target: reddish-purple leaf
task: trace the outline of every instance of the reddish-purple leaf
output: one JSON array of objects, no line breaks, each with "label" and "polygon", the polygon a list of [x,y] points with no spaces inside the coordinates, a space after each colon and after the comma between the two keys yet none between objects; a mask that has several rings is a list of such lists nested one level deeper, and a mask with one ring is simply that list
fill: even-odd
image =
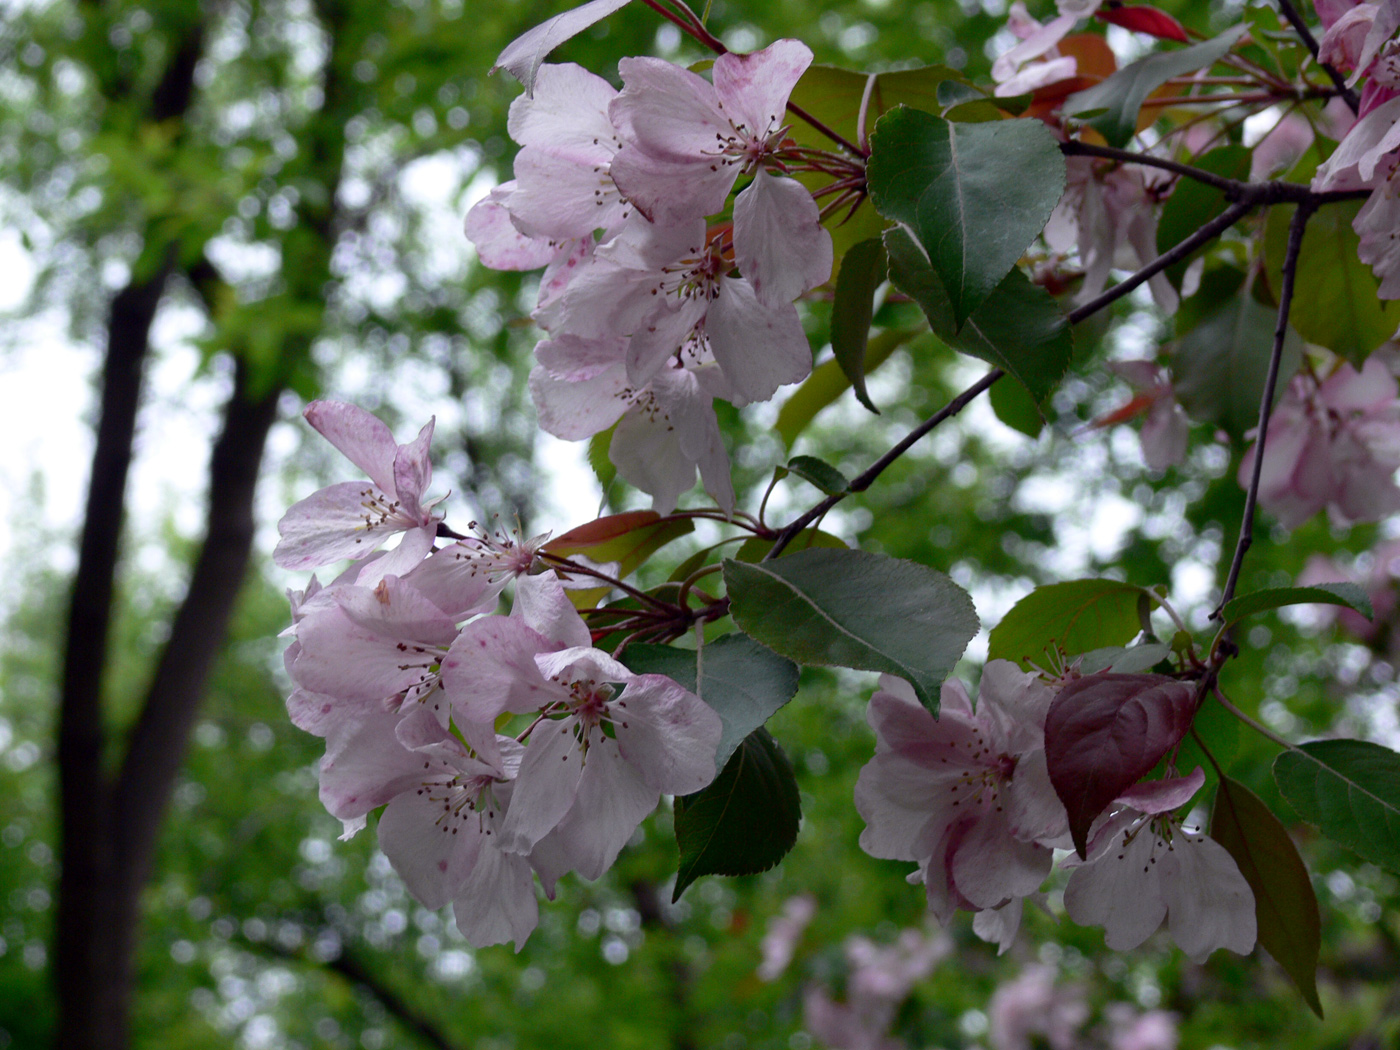
[{"label": "reddish-purple leaf", "polygon": [[1189,37],[1179,22],[1169,14],[1154,7],[1143,5],[1108,6],[1098,11],[1097,16],[1100,20],[1159,38],[1189,43]]},{"label": "reddish-purple leaf", "polygon": [[1192,686],[1160,675],[1099,673],[1081,678],[1064,687],[1049,708],[1045,729],[1047,767],[1053,787],[1066,808],[1072,839],[1080,856],[1084,858],[1090,825],[1113,801],[1155,767],[1164,754],[1181,740],[1191,723],[1195,708],[1195,691]]}]

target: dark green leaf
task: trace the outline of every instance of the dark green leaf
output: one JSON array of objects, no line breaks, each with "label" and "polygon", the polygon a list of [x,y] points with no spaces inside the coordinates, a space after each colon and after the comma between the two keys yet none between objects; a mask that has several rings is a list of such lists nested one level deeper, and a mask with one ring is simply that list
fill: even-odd
[{"label": "dark green leaf", "polygon": [[1093,87],[1069,96],[1061,109],[1066,116],[1096,113],[1102,114],[1089,120],[1088,124],[1098,130],[1112,146],[1124,147],[1135,135],[1139,110],[1149,95],[1169,79],[1209,67],[1222,58],[1248,29],[1241,24],[1210,40],[1184,49],[1154,53],[1129,65]]},{"label": "dark green leaf", "polygon": [[951,305],[952,329],[957,330],[989,298],[1043,227],[1064,191],[1066,165],[1053,136],[1039,121],[1006,120],[975,123],[952,123],[920,111],[901,107],[881,118],[872,137],[867,179],[872,200],[881,214],[906,225],[920,244]]},{"label": "dark green leaf", "polygon": [[[1245,288],[1223,304],[1178,340],[1173,369],[1176,395],[1188,414],[1196,420],[1218,424],[1238,438],[1257,425],[1260,400],[1265,383],[1276,321],[1275,312],[1260,305]],[[1301,359],[1302,343],[1291,327],[1286,334],[1276,398],[1281,395]]]},{"label": "dark green leaf", "polygon": [[658,645],[633,645],[624,650],[624,662],[633,672],[664,674],[701,697],[721,718],[723,729],[716,760],[717,768],[723,768],[741,741],[761,726],[796,694],[799,672],[797,666],[742,634],[733,633],[705,644],[697,665],[697,651]]},{"label": "dark green leaf", "polygon": [[1226,624],[1233,624],[1250,615],[1290,605],[1315,603],[1341,605],[1352,609],[1369,619],[1375,618],[1369,595],[1360,586],[1350,583],[1326,583],[1308,587],[1271,588],[1240,596],[1225,605],[1223,613]]},{"label": "dark green leaf", "polygon": [[988,659],[1011,659],[1026,667],[1033,663],[1044,666],[1049,652],[1058,650],[1071,657],[1106,647],[1125,645],[1139,633],[1138,601],[1147,592],[1142,588],[1121,582],[1101,579],[1083,579],[1038,587],[1016,604],[990,633]]},{"label": "dark green leaf", "polygon": [[[1164,253],[1222,213],[1228,205],[1223,191],[1206,183],[1183,177],[1178,183],[1163,207],[1157,230],[1157,246],[1159,253]],[[1193,166],[1227,178],[1248,180],[1253,151],[1237,145],[1228,145],[1213,150],[1192,160]],[[1206,249],[1202,248],[1169,267],[1164,272],[1173,285],[1179,289],[1184,272],[1191,261]]]},{"label": "dark green leaf", "polygon": [[1274,776],[1282,795],[1304,819],[1318,827],[1322,833],[1367,860],[1400,874],[1400,754],[1370,742],[1343,739],[1319,741],[1280,753],[1274,764]]},{"label": "dark green leaf", "polygon": [[1220,780],[1211,820],[1210,833],[1231,855],[1254,894],[1259,943],[1269,952],[1292,979],[1310,1008],[1320,1018],[1323,1014],[1316,987],[1316,974],[1320,944],[1320,919],[1318,905],[1308,872],[1284,826],[1262,801],[1242,785],[1226,777]]},{"label": "dark green leaf", "polygon": [[723,567],[734,620],[747,634],[798,663],[845,667],[893,673],[909,679],[922,703],[936,715],[939,687],[978,630],[978,620],[969,594],[945,575],[920,564],[862,551],[813,549],[755,566],[727,559]]},{"label": "dark green leaf", "polygon": [[787,465],[787,470],[814,485],[825,494],[830,495],[846,491],[849,487],[849,480],[835,467],[815,457],[809,456],[798,456],[792,458]]},{"label": "dark green leaf", "polygon": [[800,798],[791,764],[768,732],[761,728],[744,738],[714,782],[699,792],[675,799],[674,826],[680,857],[672,902],[697,878],[708,873],[732,876],[758,873],[774,867],[795,843],[801,819]]},{"label": "dark green leaf", "polygon": [[[1400,324],[1400,304],[1378,298],[1378,279],[1358,255],[1359,238],[1351,226],[1362,201],[1338,203],[1318,210],[1309,222],[1298,259],[1295,285],[1300,291],[1291,304],[1290,323],[1306,340],[1323,346],[1359,365],[1377,347],[1389,339]],[[1275,207],[1269,211],[1265,241],[1265,259],[1272,288],[1278,289],[1293,208]]]},{"label": "dark green leaf", "polygon": [[884,247],[879,238],[871,238],[855,245],[847,251],[837,276],[831,323],[831,343],[837,361],[862,405],[878,415],[878,410],[869,399],[865,384],[865,359],[876,290],[885,279],[886,263]]},{"label": "dark green leaf", "polygon": [[886,232],[885,242],[889,257],[890,275],[896,286],[914,299],[927,315],[935,334],[954,348],[1000,367],[1022,384],[1036,401],[1044,400],[1067,370],[1073,353],[1073,341],[1068,324],[1050,294],[1033,284],[1016,268],[1006,275],[990,296],[956,332],[950,305],[940,282],[916,241],[901,227]]}]

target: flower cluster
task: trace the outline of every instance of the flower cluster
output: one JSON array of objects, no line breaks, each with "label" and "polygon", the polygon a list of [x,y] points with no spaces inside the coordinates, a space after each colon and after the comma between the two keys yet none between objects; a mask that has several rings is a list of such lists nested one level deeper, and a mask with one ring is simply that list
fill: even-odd
[{"label": "flower cluster", "polygon": [[[351,836],[365,826],[369,812],[385,806],[378,823],[379,844],[412,893],[429,908],[453,903],[458,926],[472,944],[523,943],[537,923],[536,876],[551,899],[557,879],[570,870],[592,880],[601,876],[662,794],[692,793],[713,780],[721,720],[699,698],[662,674],[636,674],[591,645],[591,635],[554,570],[537,571],[542,540],[472,537],[434,549],[437,523],[421,499],[432,475],[427,455],[431,422],[410,445],[397,446],[381,421],[353,406],[316,401],[307,410],[307,419],[370,477],[369,481],[329,486],[295,505],[284,518],[276,560],[285,567],[307,568],[353,556],[352,566],[324,588],[316,582],[292,597],[294,624],[284,662],[295,686],[287,705],[294,724],[327,740],[319,772],[321,800]],[[373,549],[395,530],[406,533],[396,550],[378,555]],[[495,614],[499,596],[515,581],[511,614]],[[497,730],[520,722],[514,736]]]},{"label": "flower cluster", "polygon": [[[1273,413],[1268,426],[1259,490],[1259,501],[1288,528],[1295,528],[1325,506],[1342,522],[1373,521],[1400,509],[1400,490],[1395,483],[1395,472],[1400,466],[1400,407],[1397,382],[1379,356],[1372,355],[1359,372],[1344,362],[1322,382],[1304,372],[1295,377]],[[1255,450],[1251,447],[1240,467],[1240,480],[1247,488],[1253,469]]]},{"label": "flower cluster", "polygon": [[[1069,823],[1046,766],[1045,724],[1056,690],[1037,675],[1002,659],[986,664],[975,710],[962,684],[954,678],[943,686],[938,719],[922,707],[906,681],[886,675],[869,703],[868,720],[877,735],[876,753],[857,780],[856,806],[867,825],[860,844],[872,856],[917,862],[919,870],[909,878],[924,884],[931,912],[945,925],[956,909],[974,912],[974,932],[1006,949],[1018,931],[1024,898],[1035,896],[1051,870],[1055,849],[1070,846]],[[1084,858],[1070,856],[1063,865],[1072,871],[1065,892],[1065,908],[1076,923],[1104,926],[1109,947],[1123,950],[1140,945],[1165,919],[1176,942],[1197,960],[1222,947],[1247,954],[1256,936],[1253,894],[1228,853],[1216,842],[1184,827],[1176,815],[1205,783],[1200,769],[1190,776],[1140,783],[1125,791],[1095,822]]]},{"label": "flower cluster", "polygon": [[[566,440],[582,440],[616,425],[609,454],[623,477],[652,496],[657,509],[666,513],[693,483],[697,466],[708,493],[726,510],[735,499],[712,402],[717,397],[741,405],[770,398],[779,387],[807,377],[812,355],[793,300],[831,278],[834,251],[814,198],[802,184],[783,175],[802,154],[788,139],[786,100],[813,57],[806,45],[784,39],[757,53],[720,55],[709,80],[658,58],[629,58],[619,64],[623,90],[574,65],[546,65],[539,68],[532,93],[511,106],[509,131],[520,146],[513,177],[470,211],[465,230],[486,265],[507,270],[546,267],[534,317],[547,336],[537,346],[530,387],[543,429]],[[730,200],[731,191],[742,177],[746,185]]]}]

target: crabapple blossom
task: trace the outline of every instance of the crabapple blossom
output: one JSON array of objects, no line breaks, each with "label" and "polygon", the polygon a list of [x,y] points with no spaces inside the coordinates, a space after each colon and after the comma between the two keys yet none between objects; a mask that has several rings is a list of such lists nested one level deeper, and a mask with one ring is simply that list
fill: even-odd
[{"label": "crabapple blossom", "polygon": [[[1044,237],[1051,250],[1064,254],[1076,247],[1086,275],[1076,301],[1084,303],[1100,295],[1113,268],[1136,269],[1153,261],[1158,255],[1156,244],[1158,217],[1157,201],[1158,175],[1150,174],[1154,169],[1126,165],[1108,166],[1096,158],[1072,156],[1066,159],[1066,190],[1045,228]],[[1147,282],[1157,305],[1169,314],[1176,310],[1180,298],[1164,274],[1158,273]]]},{"label": "crabapple blossom", "polygon": [[[1296,375],[1269,420],[1258,498],[1289,529],[1300,524],[1327,505],[1340,521],[1372,521],[1400,509],[1400,491],[1393,476],[1400,465],[1400,404],[1396,403],[1398,384],[1379,354],[1370,356],[1359,373],[1345,362],[1320,384],[1307,374]],[[1240,484],[1248,486],[1258,445],[1247,451],[1239,472]]]},{"label": "crabapple blossom", "polygon": [[1184,461],[1190,425],[1184,410],[1176,399],[1171,381],[1165,369],[1152,361],[1136,360],[1109,362],[1107,368],[1129,383],[1135,395],[1123,408],[1094,421],[1094,427],[1103,427],[1125,421],[1139,415],[1145,415],[1140,436],[1144,458],[1149,468],[1160,471]]},{"label": "crabapple blossom", "polygon": [[1064,897],[1066,911],[1077,924],[1104,926],[1107,946],[1117,950],[1133,949],[1143,942],[1165,921],[1176,944],[1198,963],[1221,946],[1244,955],[1253,949],[1256,937],[1254,895],[1229,853],[1218,843],[1198,831],[1187,829],[1172,811],[1182,808],[1204,783],[1204,772],[1198,768],[1191,776],[1136,785],[1118,799],[1122,807],[1099,826],[1089,845],[1087,862],[1071,856],[1064,865],[1073,869]]},{"label": "crabapple blossom", "polygon": [[439,518],[431,512],[440,499],[422,503],[422,496],[432,478],[428,453],[434,425],[431,419],[410,444],[396,445],[387,425],[356,405],[319,400],[307,406],[304,414],[307,421],[368,476],[370,482],[348,482],[327,486],[292,506],[279,523],[281,538],[274,551],[274,562],[286,569],[308,569],[346,558],[365,559],[396,532],[406,533],[397,549],[377,562],[372,583],[390,573],[405,574],[432,549]]},{"label": "crabapple blossom", "polygon": [[1080,1045],[1080,1029],[1088,1019],[1090,1013],[1083,988],[1076,985],[1056,987],[1055,970],[1046,964],[1029,965],[1013,980],[999,986],[992,996],[987,1008],[989,1026],[988,1037],[993,1050],[1031,1050],[1033,1046],[1044,1045],[1053,1050],[1072,1050]]},{"label": "crabapple blossom", "polygon": [[536,348],[537,364],[528,381],[542,429],[565,440],[583,440],[616,424],[608,455],[624,479],[653,496],[653,507],[660,513],[671,513],[681,493],[692,486],[697,466],[708,493],[725,512],[733,511],[734,497],[728,459],[713,408],[713,393],[731,389],[708,353],[708,347],[693,340],[685,349],[682,361],[669,361],[644,385],[635,388],[626,378],[626,340],[584,340],[567,335],[540,343]]},{"label": "crabapple blossom", "polygon": [[509,813],[500,831],[502,850],[530,855],[546,882],[571,869],[590,879],[600,877],[662,793],[685,794],[697,791],[713,780],[721,726],[717,714],[692,693],[660,674],[637,675],[590,644],[589,632],[552,574],[521,578],[512,617],[486,617],[467,625],[442,663],[444,684],[455,712],[471,723],[488,724],[503,712],[535,715]]},{"label": "crabapple blossom", "polygon": [[876,754],[860,773],[855,792],[856,807],[867,824],[860,845],[874,857],[917,861],[932,912],[945,924],[957,908],[979,912],[1034,893],[1050,870],[1052,855],[1045,843],[1067,834],[1065,813],[1050,783],[1044,757],[1044,720],[1054,693],[1033,674],[1025,673],[1008,661],[993,660],[984,669],[976,713],[961,683],[954,679],[943,686],[938,720],[921,707],[907,681],[885,675],[866,715],[877,736]]},{"label": "crabapple blossom", "polygon": [[628,381],[637,387],[648,382],[683,348],[695,341],[704,341],[728,383],[743,401],[766,401],[781,385],[801,381],[811,370],[811,351],[793,303],[764,305],[748,279],[727,276],[731,266],[722,234],[707,231],[702,219],[665,227],[634,216],[617,236],[597,249],[590,264],[575,276],[556,305],[537,313],[537,319],[550,332],[597,340],[621,336],[628,338],[625,360]]}]

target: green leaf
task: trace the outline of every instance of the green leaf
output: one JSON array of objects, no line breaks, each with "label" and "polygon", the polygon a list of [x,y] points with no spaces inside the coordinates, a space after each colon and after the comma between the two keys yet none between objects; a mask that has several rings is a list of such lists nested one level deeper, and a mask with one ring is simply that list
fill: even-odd
[{"label": "green leaf", "polygon": [[1352,583],[1325,583],[1308,587],[1271,588],[1240,596],[1227,603],[1222,611],[1226,624],[1233,624],[1250,615],[1290,605],[1315,603],[1341,605],[1352,609],[1370,620],[1375,617],[1369,594],[1361,587]]},{"label": "green leaf", "polygon": [[812,484],[825,494],[830,495],[847,491],[849,487],[849,480],[835,467],[818,458],[810,456],[798,456],[792,458],[787,465],[787,470]]},{"label": "green leaf", "polygon": [[[874,84],[870,86],[865,126],[867,133],[881,116],[897,106],[903,105],[926,111],[942,111],[950,97],[944,84],[960,87],[958,101],[964,100],[961,91],[982,95],[962,73],[948,66],[934,65],[874,74]],[[860,109],[871,74],[823,65],[812,65],[804,74],[792,93],[791,100],[852,141],[857,137]]]},{"label": "green leaf", "polygon": [[970,596],[946,575],[916,563],[862,551],[813,549],[755,566],[728,559],[723,564],[732,617],[742,630],[773,650],[800,663],[888,672],[908,678],[923,705],[936,715],[939,688],[980,626]]},{"label": "green leaf", "polygon": [[[800,551],[814,548],[849,549],[848,545],[838,537],[818,529],[808,528],[799,533],[784,549],[779,556],[786,558]],[[762,561],[772,547],[774,541],[754,536],[746,540],[734,554],[735,560],[747,563],[757,563]]]},{"label": "green leaf", "polygon": [[[1324,346],[1359,366],[1371,352],[1390,338],[1400,323],[1400,304],[1378,298],[1379,283],[1370,268],[1357,255],[1359,240],[1351,225],[1363,202],[1353,200],[1319,209],[1310,220],[1299,254],[1295,285],[1300,291],[1291,304],[1290,323],[1307,341]],[[1271,287],[1278,290],[1293,208],[1275,207],[1269,210],[1265,240],[1265,259]]]},{"label": "green leaf", "polygon": [[1318,741],[1280,753],[1274,764],[1274,777],[1282,794],[1304,820],[1317,826],[1323,834],[1369,861],[1400,874],[1400,755],[1380,745],[1364,741],[1343,739]]},{"label": "green leaf", "polygon": [[[659,548],[695,530],[691,519],[663,518],[653,510],[626,512],[597,519],[554,538],[545,545],[545,551],[564,558],[580,553],[597,563],[617,562],[619,578],[628,576]],[[603,585],[598,587],[572,588],[566,592],[571,602],[578,609],[593,608],[613,588]]]},{"label": "green leaf", "polygon": [[1316,897],[1306,868],[1283,824],[1255,794],[1226,776],[1220,780],[1211,820],[1210,835],[1230,853],[1253,892],[1259,941],[1295,983],[1307,1004],[1320,1019],[1323,1014],[1316,987],[1316,974],[1320,945],[1320,917]]},{"label": "green leaf", "polygon": [[[1272,347],[1277,313],[1260,305],[1244,287],[1178,340],[1173,366],[1176,396],[1191,418],[1220,425],[1238,438],[1256,425]],[[1281,395],[1301,359],[1302,343],[1290,326],[1286,334],[1275,400]]]},{"label": "green leaf", "polygon": [[[1159,254],[1164,253],[1225,211],[1228,203],[1222,190],[1194,179],[1182,178],[1163,206],[1157,230],[1157,247]],[[1192,160],[1193,166],[1227,178],[1248,180],[1253,151],[1238,145],[1228,145],[1213,150]],[[1185,271],[1191,260],[1205,250],[1204,246],[1163,271],[1173,285],[1179,289]]]},{"label": "green leaf", "polygon": [[1073,340],[1068,324],[1052,297],[1043,289],[1034,285],[1016,268],[1005,276],[992,294],[956,332],[950,305],[942,286],[917,242],[901,227],[886,232],[885,239],[892,281],[922,307],[936,335],[956,349],[1001,368],[1023,385],[1037,402],[1044,400],[1065,373],[1073,354]]},{"label": "green leaf", "polygon": [[988,299],[1044,226],[1065,188],[1065,161],[1052,134],[1038,121],[1005,120],[976,123],[952,123],[918,110],[899,108],[881,118],[872,137],[867,179],[872,201],[881,214],[905,225],[919,241],[951,304],[952,326],[955,331]]},{"label": "green leaf", "polygon": [[1021,382],[1012,380],[996,383],[987,394],[994,412],[1001,422],[1031,438],[1038,437],[1045,424],[1045,418],[1041,407]]},{"label": "green leaf", "polygon": [[699,792],[675,799],[674,826],[680,857],[672,902],[697,878],[708,873],[731,876],[760,873],[774,867],[795,844],[801,817],[799,793],[791,763],[767,731],[761,728],[744,738],[714,782]]},{"label": "green leaf", "polygon": [[613,426],[592,436],[589,441],[587,449],[587,461],[605,491],[617,477],[617,472],[609,457],[611,441],[616,428],[615,423]]},{"label": "green leaf", "polygon": [[1137,586],[1106,579],[1083,579],[1038,587],[1014,606],[990,633],[988,659],[1009,659],[1029,668],[1032,663],[1044,666],[1048,651],[1059,651],[1071,656],[1113,646],[1124,646],[1137,635],[1141,627],[1138,611],[1139,600],[1151,593]]},{"label": "green leaf", "polygon": [[837,276],[831,322],[831,341],[836,360],[848,379],[859,401],[872,412],[879,414],[877,409],[870,400],[865,387],[865,359],[876,290],[885,279],[886,263],[884,247],[879,238],[871,238],[855,245],[847,251]]},{"label": "green leaf", "polygon": [[634,672],[664,674],[696,694],[719,714],[723,728],[716,759],[717,769],[723,769],[740,742],[761,726],[797,693],[799,671],[796,665],[742,634],[731,633],[704,645],[697,662],[697,651],[668,646],[643,644],[630,646],[624,651],[623,663]]},{"label": "green leaf", "polygon": [[[843,394],[852,384],[836,360],[828,360],[813,369],[811,374],[784,403],[779,412],[776,430],[789,448],[816,415]],[[894,329],[878,334],[869,340],[864,356],[864,374],[869,375],[897,349],[921,333],[908,329]]]},{"label": "green leaf", "polygon": [[1209,67],[1222,58],[1247,30],[1247,26],[1239,25],[1212,39],[1183,49],[1155,53],[1133,63],[1094,86],[1069,96],[1061,108],[1066,116],[1101,113],[1086,122],[1099,131],[1111,146],[1123,147],[1135,136],[1139,110],[1149,95],[1169,79]]}]

